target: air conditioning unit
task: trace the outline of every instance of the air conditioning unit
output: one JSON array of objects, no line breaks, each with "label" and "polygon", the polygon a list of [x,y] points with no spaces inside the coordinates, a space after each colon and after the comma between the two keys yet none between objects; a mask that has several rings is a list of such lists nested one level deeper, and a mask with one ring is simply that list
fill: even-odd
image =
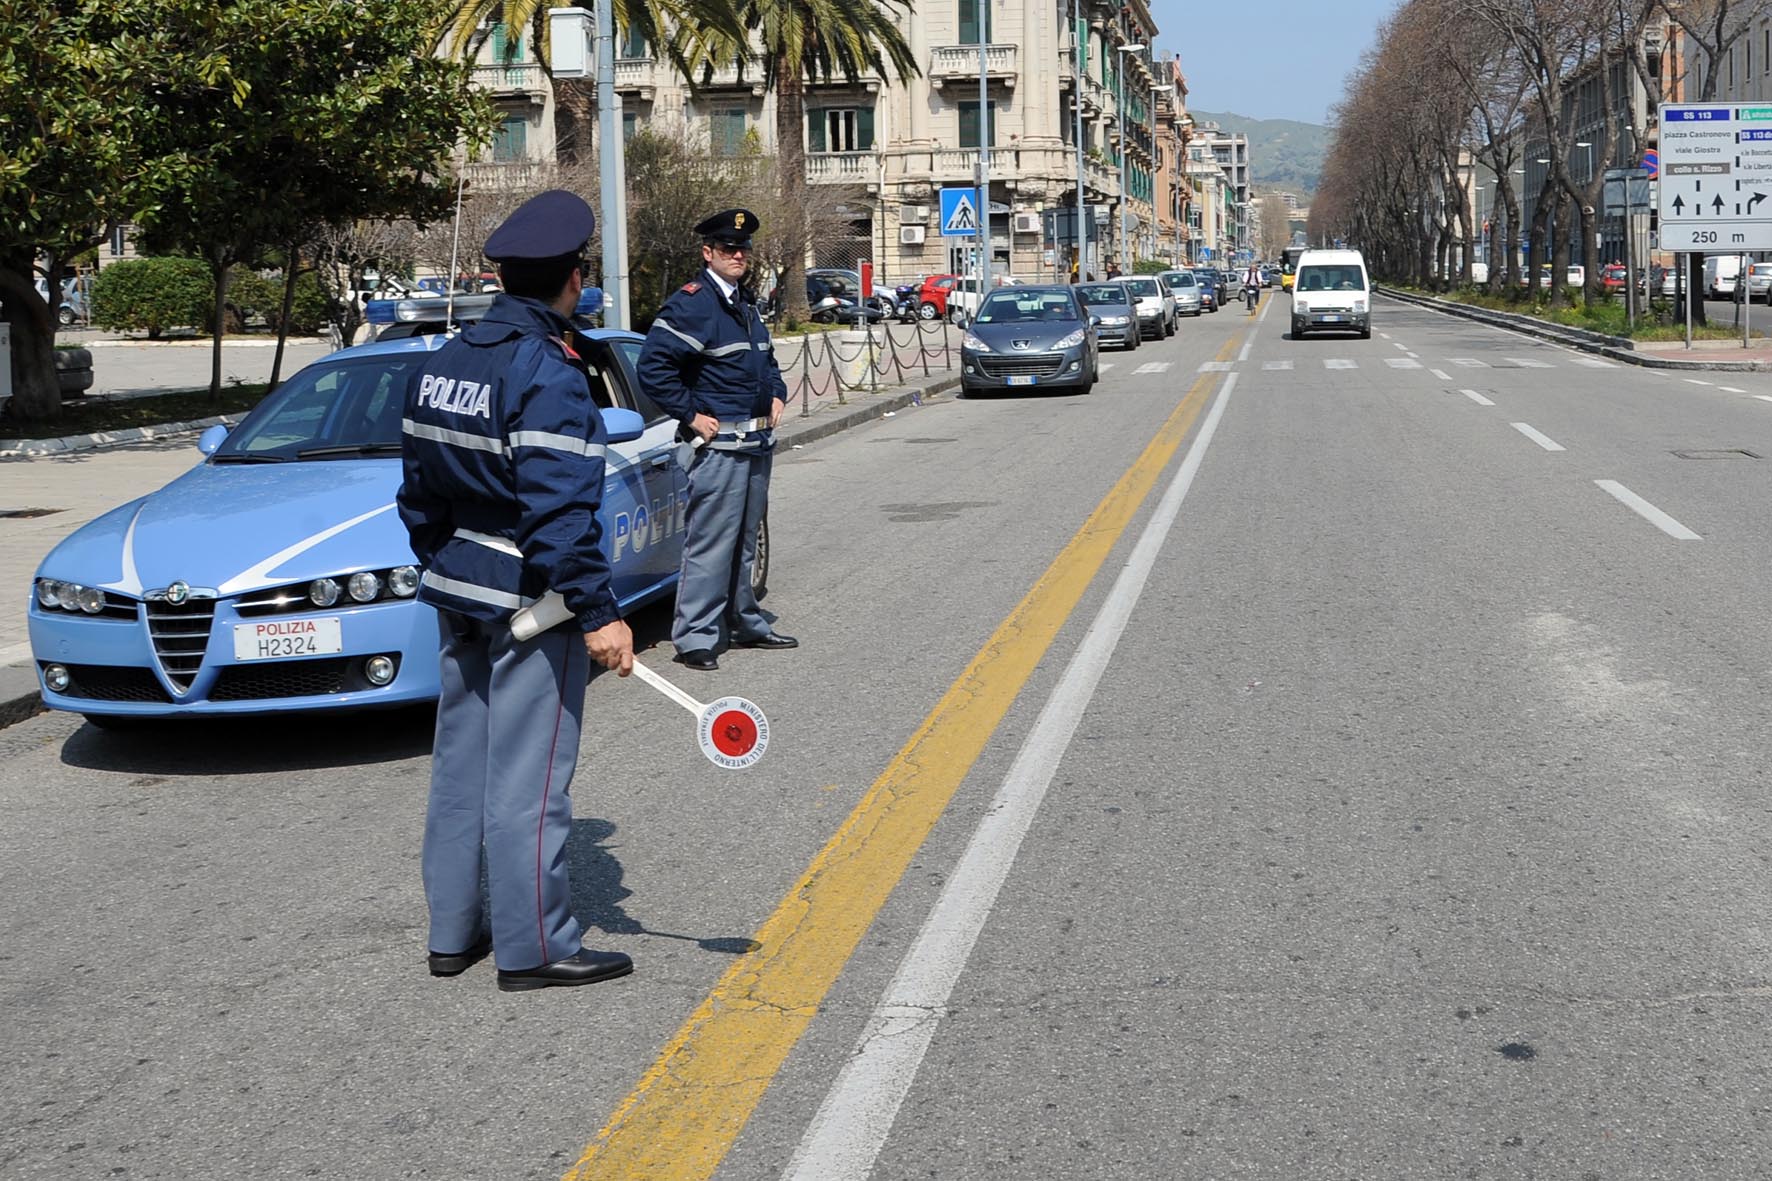
[{"label": "air conditioning unit", "polygon": [[925,227],[918,225],[901,225],[899,242],[903,245],[924,245],[926,232]]},{"label": "air conditioning unit", "polygon": [[927,221],[929,216],[929,207],[925,205],[914,205],[908,204],[901,206],[901,222],[905,224],[923,223]]},{"label": "air conditioning unit", "polygon": [[1031,234],[1040,232],[1041,227],[1039,215],[1034,212],[1016,212],[1013,216],[1013,232],[1023,234]]}]

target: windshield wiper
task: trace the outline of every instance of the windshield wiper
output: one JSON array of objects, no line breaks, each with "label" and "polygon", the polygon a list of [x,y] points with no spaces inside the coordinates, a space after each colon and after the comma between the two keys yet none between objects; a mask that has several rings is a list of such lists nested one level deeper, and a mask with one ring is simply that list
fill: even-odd
[{"label": "windshield wiper", "polygon": [[227,463],[232,464],[263,464],[287,462],[289,457],[270,454],[231,453],[214,455],[211,462],[219,464]]},{"label": "windshield wiper", "polygon": [[398,442],[371,442],[359,444],[337,445],[304,449],[296,453],[296,459],[337,458],[359,457],[388,454],[400,454],[403,445]]}]

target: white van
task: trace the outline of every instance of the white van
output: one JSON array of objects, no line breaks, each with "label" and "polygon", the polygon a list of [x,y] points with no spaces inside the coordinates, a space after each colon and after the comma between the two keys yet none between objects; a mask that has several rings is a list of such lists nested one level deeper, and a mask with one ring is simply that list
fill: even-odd
[{"label": "white van", "polygon": [[1370,282],[1363,256],[1358,250],[1307,250],[1298,258],[1292,284],[1291,335],[1295,340],[1316,329],[1357,330],[1362,339],[1370,339]]},{"label": "white van", "polygon": [[1713,300],[1733,298],[1740,273],[1740,255],[1713,255],[1705,258],[1703,272],[1706,297]]}]

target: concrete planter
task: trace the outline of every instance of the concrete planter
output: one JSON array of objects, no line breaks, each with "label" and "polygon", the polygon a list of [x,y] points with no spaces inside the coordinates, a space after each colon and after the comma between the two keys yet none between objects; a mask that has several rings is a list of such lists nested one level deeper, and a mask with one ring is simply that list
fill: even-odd
[{"label": "concrete planter", "polygon": [[55,362],[61,393],[64,397],[81,395],[94,384],[91,350],[84,348],[54,350]]}]

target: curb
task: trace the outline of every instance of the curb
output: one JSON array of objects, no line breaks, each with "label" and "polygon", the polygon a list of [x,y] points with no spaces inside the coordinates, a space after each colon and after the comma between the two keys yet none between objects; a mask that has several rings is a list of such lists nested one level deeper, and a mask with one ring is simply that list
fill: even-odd
[{"label": "curb", "polygon": [[885,414],[913,404],[921,404],[924,399],[956,388],[960,384],[958,373],[942,377],[932,377],[924,384],[898,387],[893,393],[870,397],[864,402],[851,403],[843,411],[831,411],[804,421],[808,424],[798,429],[785,426],[778,429],[778,443],[792,447],[818,441],[845,430],[876,420]]},{"label": "curb", "polygon": [[0,439],[0,459],[39,458],[201,432],[215,425],[236,426],[242,416],[226,415],[196,420],[166,423],[120,430],[46,439]]},{"label": "curb", "polygon": [[1729,372],[1772,372],[1772,362],[1745,360],[1723,360],[1709,361],[1674,359],[1640,352],[1620,344],[1625,339],[1551,325],[1524,315],[1496,311],[1432,297],[1415,295],[1376,285],[1376,292],[1386,297],[1438,312],[1508,329],[1582,351],[1596,354],[1639,367],[1676,370],[1699,370]]}]

